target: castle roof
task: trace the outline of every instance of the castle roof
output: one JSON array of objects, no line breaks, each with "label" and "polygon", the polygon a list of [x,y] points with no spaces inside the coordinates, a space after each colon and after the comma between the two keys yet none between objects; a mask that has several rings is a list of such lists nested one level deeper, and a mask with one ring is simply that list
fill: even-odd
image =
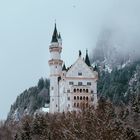
[{"label": "castle roof", "polygon": [[58,39],[61,39],[61,35],[59,31]]},{"label": "castle roof", "polygon": [[78,73],[82,73],[82,77],[91,78],[95,78],[96,77],[97,79],[97,73],[98,72],[94,71],[92,67],[87,65],[86,62],[82,59],[83,58],[79,56],[79,57],[75,63],[68,69],[67,70],[66,77],[75,77],[79,78]]},{"label": "castle roof", "polygon": [[88,54],[88,50],[86,50],[86,54],[85,63],[89,66],[91,66]]},{"label": "castle roof", "polygon": [[56,23],[55,24],[54,32],[53,33],[51,42],[58,42],[58,34],[57,30]]},{"label": "castle roof", "polygon": [[67,70],[65,64],[65,62],[62,68],[62,71],[66,71]]}]

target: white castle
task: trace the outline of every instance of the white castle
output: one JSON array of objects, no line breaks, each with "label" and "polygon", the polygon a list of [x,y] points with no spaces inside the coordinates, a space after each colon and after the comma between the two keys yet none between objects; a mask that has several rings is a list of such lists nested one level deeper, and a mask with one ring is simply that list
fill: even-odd
[{"label": "white castle", "polygon": [[69,111],[78,110],[81,108],[85,108],[91,105],[97,105],[97,86],[98,74],[90,64],[89,58],[88,56],[88,52],[86,52],[86,56],[85,61],[81,56],[81,51],[79,51],[79,56],[75,63],[68,68],[67,69],[64,63],[62,59],[61,61],[62,44],[62,40],[60,34],[60,32],[58,36],[56,25],[55,23],[55,27],[54,32],[52,38],[51,45],[49,46],[49,50],[51,55],[51,59],[49,60],[50,72],[50,113],[61,112],[65,112]]}]

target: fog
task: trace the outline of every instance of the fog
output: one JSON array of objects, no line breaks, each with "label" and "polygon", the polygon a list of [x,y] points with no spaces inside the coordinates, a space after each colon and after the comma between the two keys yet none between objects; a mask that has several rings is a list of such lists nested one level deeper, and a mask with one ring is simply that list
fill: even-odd
[{"label": "fog", "polygon": [[139,8],[140,4],[140,1],[122,0],[124,1],[117,1],[110,11],[110,12],[104,21],[102,26],[101,26],[99,34],[97,38],[96,45],[96,49],[100,49],[98,48],[102,46],[98,45],[104,40],[105,41],[109,43],[103,47],[107,47],[103,49],[105,50],[109,47],[112,47],[121,57],[127,55],[129,55],[130,58],[134,60],[140,59],[140,16],[140,12]]}]

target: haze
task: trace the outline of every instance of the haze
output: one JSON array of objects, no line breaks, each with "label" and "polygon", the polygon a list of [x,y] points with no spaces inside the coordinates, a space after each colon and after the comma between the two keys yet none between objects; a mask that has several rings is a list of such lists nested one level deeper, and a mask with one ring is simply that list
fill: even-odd
[{"label": "haze", "polygon": [[91,49],[96,46],[96,41],[98,40],[98,36],[103,29],[107,27],[118,31],[117,35],[127,44],[125,48],[129,46],[129,50],[131,50],[133,42],[137,44],[135,48],[139,50],[140,26],[140,1],[138,0],[93,0],[68,0],[70,1],[62,0],[23,0],[25,1],[17,0],[5,0],[0,2],[0,88],[0,119],[6,119],[7,114],[10,109],[10,105],[15,101],[17,96],[23,91],[28,88],[36,85],[40,77],[49,77],[49,65],[48,67],[49,52],[48,48],[51,38],[52,33],[54,28],[54,22],[56,18],[56,20],[58,29],[61,33],[63,40],[63,50],[62,57],[68,67],[70,65],[78,58],[78,50],[81,49],[84,57],[86,48]]}]

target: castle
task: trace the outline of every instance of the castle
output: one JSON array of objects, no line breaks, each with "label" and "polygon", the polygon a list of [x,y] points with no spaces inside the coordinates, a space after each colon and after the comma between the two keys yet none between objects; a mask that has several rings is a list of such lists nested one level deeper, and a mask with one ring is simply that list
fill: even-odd
[{"label": "castle", "polygon": [[90,64],[90,61],[88,56],[88,52],[86,52],[86,56],[84,60],[81,55],[82,55],[80,50],[78,58],[74,64],[68,68],[66,68],[65,63],[61,59],[62,45],[62,41],[60,33],[59,36],[57,31],[56,24],[55,25],[55,26],[51,42],[51,46],[50,44],[49,49],[51,55],[51,59],[49,60],[50,72],[50,113],[61,112],[65,112],[69,111],[78,110],[81,108],[85,108],[91,105],[97,105],[97,86],[98,74]]}]

